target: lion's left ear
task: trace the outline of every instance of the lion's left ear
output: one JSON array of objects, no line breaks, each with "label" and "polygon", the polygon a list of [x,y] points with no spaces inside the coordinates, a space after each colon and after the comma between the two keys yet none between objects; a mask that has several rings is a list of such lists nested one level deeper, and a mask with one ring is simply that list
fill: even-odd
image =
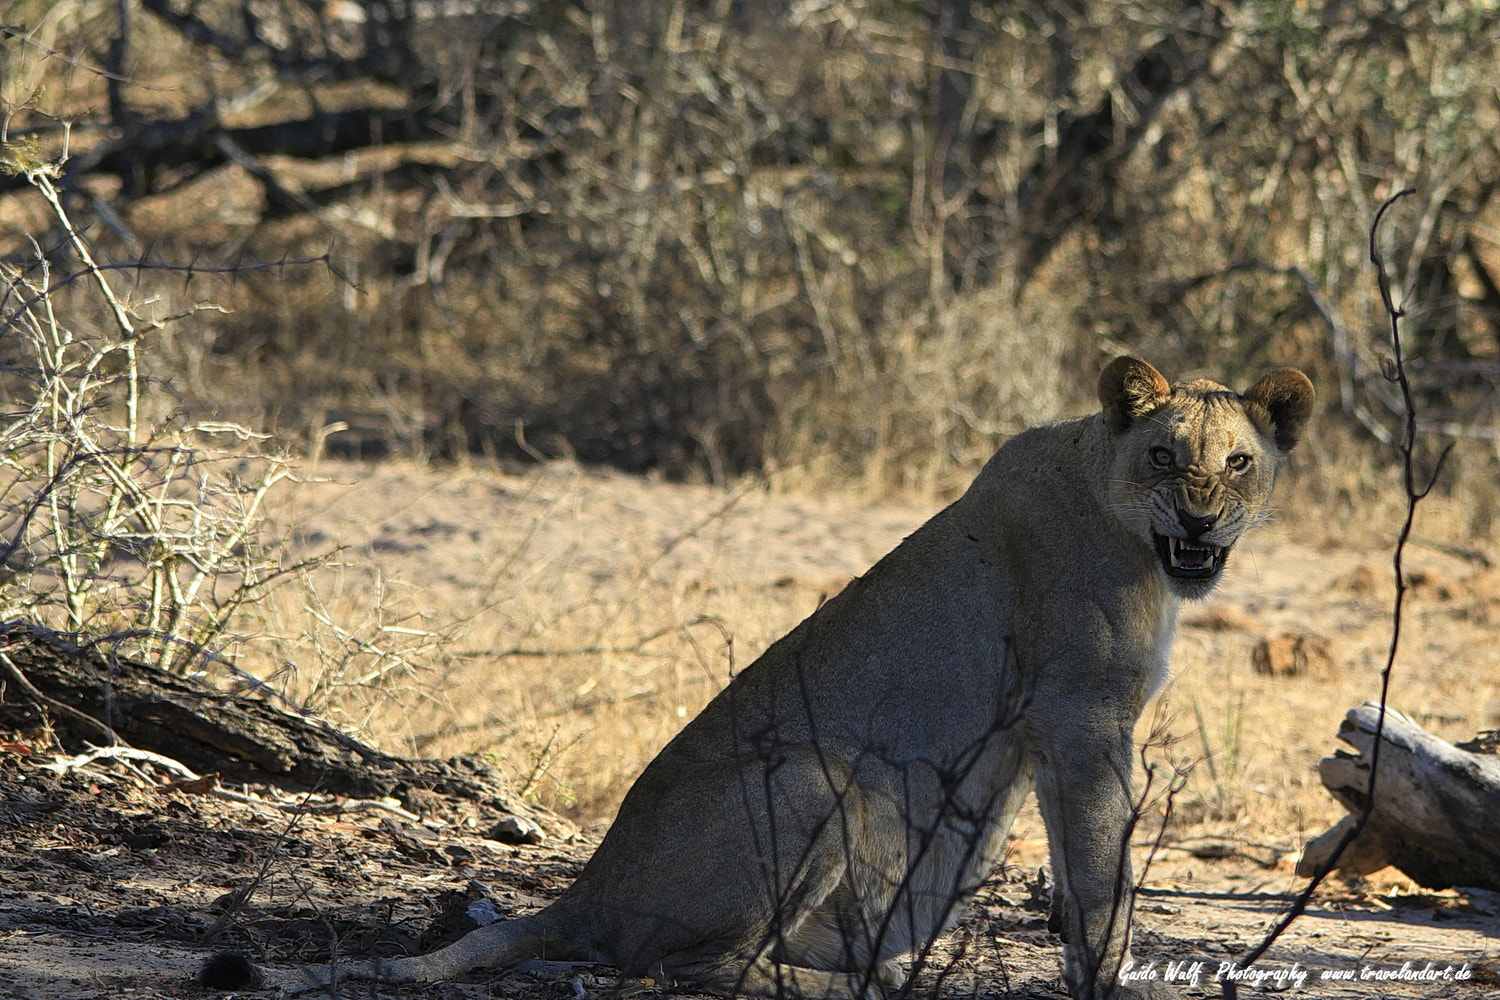
[{"label": "lion's left ear", "polygon": [[1123,431],[1164,404],[1171,397],[1171,388],[1165,378],[1150,364],[1144,360],[1133,356],[1124,356],[1114,360],[1101,371],[1098,387],[1098,395],[1109,426],[1116,431]]},{"label": "lion's left ear", "polygon": [[1274,440],[1277,447],[1283,453],[1289,452],[1299,441],[1306,423],[1313,411],[1315,396],[1314,387],[1306,375],[1294,368],[1282,368],[1270,372],[1243,394],[1242,398],[1248,403],[1260,408],[1274,429]]}]

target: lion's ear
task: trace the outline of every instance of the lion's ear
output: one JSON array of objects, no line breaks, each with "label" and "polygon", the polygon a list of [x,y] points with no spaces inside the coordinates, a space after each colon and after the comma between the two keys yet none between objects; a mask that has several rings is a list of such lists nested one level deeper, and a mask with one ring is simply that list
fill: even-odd
[{"label": "lion's ear", "polygon": [[1315,396],[1314,387],[1306,375],[1294,368],[1281,368],[1270,372],[1242,395],[1246,402],[1262,409],[1274,429],[1274,441],[1279,451],[1288,452],[1298,443],[1306,423],[1313,411]]},{"label": "lion's ear", "polygon": [[1170,384],[1151,364],[1137,357],[1125,356],[1113,360],[1101,373],[1099,383],[1099,397],[1107,420],[1111,428],[1122,432],[1138,419],[1153,412],[1167,401],[1171,394]]}]

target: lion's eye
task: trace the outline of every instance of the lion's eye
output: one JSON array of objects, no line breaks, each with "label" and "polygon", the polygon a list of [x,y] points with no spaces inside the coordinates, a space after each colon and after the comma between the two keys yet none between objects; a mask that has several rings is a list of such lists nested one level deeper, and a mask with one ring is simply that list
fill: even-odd
[{"label": "lion's eye", "polygon": [[1173,466],[1175,458],[1173,452],[1165,447],[1157,446],[1150,449],[1148,456],[1152,465],[1159,469],[1167,469]]},{"label": "lion's eye", "polygon": [[1232,455],[1227,459],[1226,464],[1229,469],[1236,472],[1242,472],[1249,468],[1252,462],[1251,456],[1243,453],[1237,453]]}]

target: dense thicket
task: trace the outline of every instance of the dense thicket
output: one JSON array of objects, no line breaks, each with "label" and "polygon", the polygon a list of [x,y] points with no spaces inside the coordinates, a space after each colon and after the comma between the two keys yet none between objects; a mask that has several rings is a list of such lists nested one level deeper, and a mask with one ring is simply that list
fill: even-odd
[{"label": "dense thicket", "polygon": [[[329,252],[340,273],[292,267],[219,278],[138,272],[136,298],[161,295],[163,312],[209,296],[233,306],[162,334],[156,363],[173,399],[357,452],[560,454],[674,475],[723,478],[749,470],[865,478],[878,486],[946,487],[1002,434],[1068,406],[1104,356],[1123,350],[1243,380],[1273,362],[1312,370],[1330,409],[1377,439],[1393,421],[1379,364],[1382,318],[1367,262],[1366,229],[1382,198],[1409,185],[1387,261],[1409,297],[1412,362],[1429,423],[1449,433],[1492,435],[1500,345],[1500,210],[1491,204],[1500,166],[1495,73],[1500,13],[1474,2],[1091,2],[612,0],[20,0],[7,7],[1,76],[9,157],[70,155],[59,183],[101,254],[115,261],[230,263]],[[40,232],[34,194],[17,179],[0,178],[0,253],[19,267],[63,241]]]}]

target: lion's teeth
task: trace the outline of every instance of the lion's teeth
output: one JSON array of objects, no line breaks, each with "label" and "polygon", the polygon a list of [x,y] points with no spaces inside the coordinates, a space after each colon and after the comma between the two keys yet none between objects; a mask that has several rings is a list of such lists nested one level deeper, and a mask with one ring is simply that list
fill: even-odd
[{"label": "lion's teeth", "polygon": [[1196,545],[1188,543],[1184,540],[1168,536],[1168,546],[1169,563],[1172,568],[1182,568],[1182,554],[1185,549],[1189,549],[1196,555],[1200,555],[1207,564],[1211,565],[1217,562],[1222,554],[1223,550],[1221,546],[1209,544]]}]

